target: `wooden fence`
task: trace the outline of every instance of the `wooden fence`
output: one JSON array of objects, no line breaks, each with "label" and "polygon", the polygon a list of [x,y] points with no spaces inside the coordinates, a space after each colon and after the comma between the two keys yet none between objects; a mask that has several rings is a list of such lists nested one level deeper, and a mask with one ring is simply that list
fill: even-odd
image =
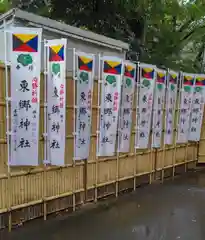
[{"label": "wooden fence", "polygon": [[[1,83],[0,92],[0,228],[8,227],[10,230],[13,225],[39,217],[44,217],[45,221],[49,214],[58,212],[62,210],[71,211],[75,211],[77,207],[82,205],[89,201],[97,201],[105,196],[114,194],[117,198],[118,193],[128,188],[135,188],[143,182],[150,183],[158,179],[163,180],[167,176],[174,176],[179,170],[187,171],[188,168],[194,168],[197,160],[198,150],[198,143],[192,143],[181,145],[173,145],[157,150],[151,149],[135,152],[134,148],[136,108],[133,112],[133,123],[131,143],[131,148],[129,153],[107,158],[101,158],[96,159],[96,146],[97,116],[98,108],[97,104],[98,84],[95,80],[94,88],[92,112],[92,130],[90,152],[90,156],[87,161],[73,162],[73,86],[73,82],[71,77],[67,79],[66,134],[66,140],[65,167],[44,167],[42,163],[43,159],[44,144],[42,135],[44,131],[43,100],[44,87],[43,86],[43,77],[41,83],[41,109],[40,114],[39,167],[11,167],[9,172],[7,165],[6,119],[5,86],[5,71],[4,66],[0,65],[0,79]],[[205,128],[203,128],[203,137],[205,134]]]}]

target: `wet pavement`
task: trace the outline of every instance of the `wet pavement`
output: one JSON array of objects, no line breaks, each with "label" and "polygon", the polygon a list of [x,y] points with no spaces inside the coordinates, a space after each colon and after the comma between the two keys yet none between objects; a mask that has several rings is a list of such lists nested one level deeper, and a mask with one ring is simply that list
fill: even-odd
[{"label": "wet pavement", "polygon": [[15,230],[9,235],[9,239],[34,240],[85,240],[173,240],[177,239],[184,240],[205,240],[205,172],[195,172],[179,178],[174,181],[166,181],[163,185],[159,184],[155,184],[137,189],[136,192],[119,197],[117,201],[108,204],[103,203],[100,207],[87,211],[83,214],[73,215],[59,220],[50,220],[44,223],[40,220],[35,221],[17,230]]}]

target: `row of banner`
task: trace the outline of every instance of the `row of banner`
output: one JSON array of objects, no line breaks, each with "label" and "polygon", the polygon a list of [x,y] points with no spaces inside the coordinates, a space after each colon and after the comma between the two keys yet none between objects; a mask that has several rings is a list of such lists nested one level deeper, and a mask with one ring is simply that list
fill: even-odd
[{"label": "row of banner", "polygon": [[[151,133],[152,135],[151,148],[159,148],[166,144],[174,144],[174,124],[177,120],[177,143],[185,143],[189,141],[199,141],[203,115],[205,90],[205,75],[184,73],[178,73],[171,70],[166,71],[151,65],[141,63],[137,64],[114,57],[103,56],[99,62],[101,69],[100,75],[102,80],[98,82],[101,95],[99,99],[99,124],[97,138],[97,156],[114,156],[117,147],[118,152],[129,153],[132,127],[132,114],[133,108],[137,108],[136,115],[135,149],[148,149]],[[13,28],[4,34],[9,34],[11,41],[10,51],[11,67],[10,75],[11,83],[11,132],[11,136],[9,158],[9,164],[13,166],[20,165],[28,165],[35,166],[39,164],[39,148],[40,80],[42,29],[30,28]],[[45,105],[46,109],[45,114],[46,127],[45,140],[45,162],[54,165],[64,165],[66,141],[65,131],[66,119],[66,56],[67,39],[57,39],[55,40],[47,40],[44,44],[45,51],[47,84],[45,94],[46,100]],[[92,98],[94,82],[94,65],[95,59],[94,55],[74,51],[76,65],[74,71],[75,97],[74,136],[74,160],[88,159],[90,151],[90,143],[92,111]],[[165,137],[162,139],[163,128]],[[176,112],[177,108],[179,113],[177,118]],[[134,95],[136,95],[136,100],[134,103]]]}]

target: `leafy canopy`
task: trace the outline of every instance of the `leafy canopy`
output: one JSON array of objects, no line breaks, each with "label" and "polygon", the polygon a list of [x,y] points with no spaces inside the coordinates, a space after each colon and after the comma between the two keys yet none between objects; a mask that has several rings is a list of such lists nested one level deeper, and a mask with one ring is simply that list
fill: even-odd
[{"label": "leafy canopy", "polygon": [[156,1],[150,0],[65,0],[61,1],[57,0],[0,0],[0,12],[4,12],[12,7],[16,7],[58,20],[74,26],[93,31],[97,33],[128,42],[131,48],[128,57],[134,60],[138,60],[143,61],[157,65],[161,67],[167,67],[179,70],[197,72],[201,70],[203,66],[205,31],[205,6],[201,0],[158,0]]}]

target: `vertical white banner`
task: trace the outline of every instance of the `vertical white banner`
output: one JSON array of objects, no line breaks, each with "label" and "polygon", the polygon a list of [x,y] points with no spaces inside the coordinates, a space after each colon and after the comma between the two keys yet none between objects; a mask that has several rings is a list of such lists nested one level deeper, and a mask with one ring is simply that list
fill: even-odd
[{"label": "vertical white banner", "polygon": [[167,77],[167,84],[166,103],[166,113],[165,111],[166,117],[165,132],[164,143],[170,145],[173,143],[174,126],[174,122],[176,114],[176,109],[177,91],[178,75],[179,74],[171,70],[169,70]]},{"label": "vertical white banner", "polygon": [[76,127],[75,150],[75,160],[80,160],[89,158],[90,142],[91,127],[92,109],[92,98],[94,78],[94,56],[84,53],[76,52],[77,62],[77,94],[76,98],[77,100],[76,104],[77,106],[76,123]]},{"label": "vertical white banner", "polygon": [[39,117],[40,95],[40,79],[41,45],[42,30],[34,28],[21,28],[19,27],[10,29],[11,41],[11,97],[11,153],[10,165],[28,165],[35,166],[39,164],[38,159],[39,129]]},{"label": "vertical white banner", "polygon": [[152,111],[153,103],[153,99],[155,82],[156,74],[155,69],[156,67],[152,65],[141,63],[140,62],[139,73],[139,87],[138,92],[137,103],[136,105],[138,109],[136,119],[137,117],[137,125],[135,141],[135,148],[141,149],[145,149],[148,148],[150,134],[151,124]]},{"label": "vertical white banner", "polygon": [[65,161],[64,162],[65,152],[65,127],[66,115],[65,117],[66,109],[66,51],[67,39],[56,39],[54,40],[47,40],[46,47],[47,45],[47,55],[48,53],[47,60],[48,68],[47,79],[47,105],[48,123],[47,127],[48,135],[48,162],[52,165],[64,165]]},{"label": "vertical white banner", "polygon": [[101,97],[101,101],[100,124],[100,128],[99,149],[98,156],[113,156],[115,153],[117,130],[120,100],[121,93],[122,75],[122,60],[118,58],[114,57],[108,57],[104,56],[103,59],[102,88]]},{"label": "vertical white banner", "polygon": [[129,152],[130,146],[131,131],[132,125],[132,111],[134,95],[135,88],[136,70],[136,65],[129,61],[124,61],[124,71],[122,88],[121,101],[120,114],[120,118],[119,125],[120,123],[119,130],[120,128],[119,135],[119,147],[118,151],[121,152]]},{"label": "vertical white banner", "polygon": [[184,143],[188,142],[188,138],[190,125],[190,118],[192,103],[193,94],[195,82],[195,75],[193,74],[186,73],[182,73],[181,80],[181,91],[180,98],[179,121],[178,126],[177,143]]},{"label": "vertical white banner", "polygon": [[189,131],[189,140],[192,141],[199,141],[200,139],[201,130],[203,117],[204,110],[205,96],[205,75],[201,74],[197,74],[196,77],[195,85],[194,90],[192,105],[190,126]]},{"label": "vertical white banner", "polygon": [[166,70],[156,69],[156,82],[154,94],[153,114],[152,131],[152,148],[160,148],[161,144],[162,133],[163,125],[163,110],[165,99],[166,79]]}]

